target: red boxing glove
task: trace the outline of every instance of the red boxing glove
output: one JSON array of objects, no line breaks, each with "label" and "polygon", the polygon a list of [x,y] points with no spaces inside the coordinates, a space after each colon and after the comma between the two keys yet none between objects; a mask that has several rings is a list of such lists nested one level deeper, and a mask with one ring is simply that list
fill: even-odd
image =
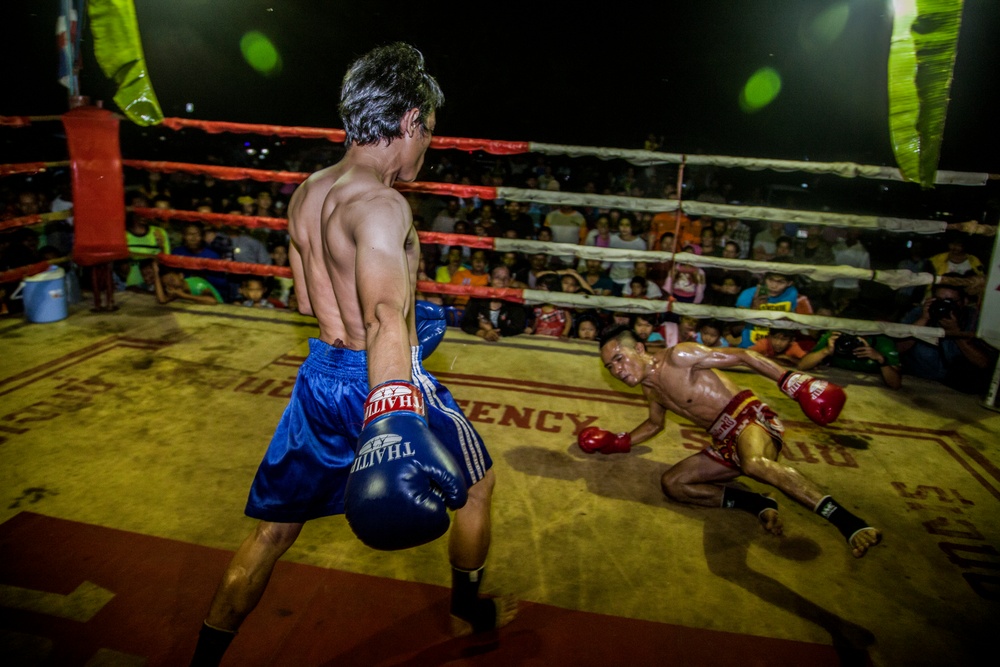
[{"label": "red boxing glove", "polygon": [[585,453],[592,453],[599,450],[602,454],[627,453],[631,448],[631,439],[628,433],[615,434],[597,427],[588,427],[578,434],[578,444]]},{"label": "red boxing glove", "polygon": [[846,395],[841,387],[823,380],[819,380],[804,373],[793,371],[787,371],[779,381],[779,386],[784,393],[799,403],[804,413],[813,421],[822,426],[826,426],[837,419],[846,401]]}]

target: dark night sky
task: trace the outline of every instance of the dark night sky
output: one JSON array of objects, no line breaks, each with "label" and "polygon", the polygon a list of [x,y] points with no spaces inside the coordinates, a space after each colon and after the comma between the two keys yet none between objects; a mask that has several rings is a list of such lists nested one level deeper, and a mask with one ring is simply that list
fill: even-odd
[{"label": "dark night sky", "polygon": [[[664,151],[893,164],[886,120],[886,62],[891,22],[886,10],[890,0],[747,0],[603,4],[600,11],[580,13],[581,4],[512,2],[471,4],[330,0],[135,0],[151,79],[166,115],[184,115],[184,104],[192,101],[195,118],[339,128],[336,104],[341,77],[351,59],[375,45],[401,38],[422,49],[448,100],[439,117],[439,135],[639,148],[649,131],[665,137]],[[986,97],[996,85],[1000,4],[993,0],[967,0],[940,168],[1000,172],[995,106]],[[0,38],[6,81],[0,115],[58,113],[66,108],[65,90],[55,82],[56,58],[53,38],[56,0],[5,0]],[[773,66],[783,77],[782,91],[771,105],[752,115],[739,110],[738,95],[748,76],[761,66]],[[239,51],[240,35],[257,29],[273,40],[283,60],[282,73],[266,78],[247,66]],[[804,44],[802,36],[818,13],[835,5],[850,9],[844,31],[826,47]],[[111,104],[112,90],[93,60],[89,33],[85,33],[83,92]]]}]

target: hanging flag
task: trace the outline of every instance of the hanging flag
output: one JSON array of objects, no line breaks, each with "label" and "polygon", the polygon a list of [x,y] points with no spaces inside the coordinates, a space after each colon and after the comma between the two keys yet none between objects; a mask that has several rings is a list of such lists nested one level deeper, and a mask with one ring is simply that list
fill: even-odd
[{"label": "hanging flag", "polygon": [[118,87],[114,100],[128,118],[136,124],[146,126],[162,122],[163,115],[149,77],[140,38],[133,0],[89,0],[88,9],[96,59],[105,75],[114,80]]},{"label": "hanging flag", "polygon": [[890,136],[898,167],[905,179],[920,184],[922,188],[932,188],[935,182],[948,105],[964,0],[893,0],[894,17],[888,64],[888,88]]},{"label": "hanging flag", "polygon": [[60,13],[57,19],[56,27],[57,47],[59,52],[58,67],[58,77],[59,83],[68,89],[70,96],[79,96],[79,90],[77,62],[79,29],[78,22],[78,14],[72,0],[60,0]]}]

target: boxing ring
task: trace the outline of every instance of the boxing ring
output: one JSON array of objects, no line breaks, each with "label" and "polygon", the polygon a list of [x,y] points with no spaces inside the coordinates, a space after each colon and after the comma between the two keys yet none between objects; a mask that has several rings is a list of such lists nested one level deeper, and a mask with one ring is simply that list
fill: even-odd
[{"label": "boxing ring", "polygon": [[[884,542],[862,560],[852,559],[838,532],[786,498],[778,497],[787,533],[782,539],[766,535],[746,513],[696,509],[665,500],[658,479],[667,466],[705,446],[705,433],[671,414],[662,434],[627,455],[586,456],[575,446],[575,434],[590,424],[625,431],[647,415],[641,394],[614,381],[603,368],[593,344],[526,335],[490,344],[453,328],[425,365],[449,386],[492,450],[498,478],[486,591],[511,593],[524,602],[517,621],[489,637],[450,639],[446,627],[449,574],[442,540],[402,553],[373,552],[359,543],[340,517],[310,523],[280,564],[257,611],[249,617],[223,664],[472,665],[554,664],[661,664],[670,659],[692,664],[964,664],[982,656],[1000,601],[1000,452],[996,445],[1000,416],[982,408],[976,399],[909,376],[899,392],[885,391],[877,377],[832,369],[818,373],[846,387],[849,397],[843,417],[827,429],[813,425],[770,381],[749,372],[732,375],[778,410],[788,430],[784,458],[884,531]],[[171,665],[185,660],[229,554],[254,523],[240,514],[249,483],[288,397],[316,321],[296,313],[174,303],[162,306],[143,294],[115,294],[115,313],[74,306],[68,319],[42,326],[0,318],[4,362],[0,382],[6,502],[0,515],[2,642],[26,663],[85,664],[98,658],[124,664]],[[610,259],[638,258],[543,242],[424,235],[422,241]],[[419,191],[550,203],[600,201],[578,194],[413,184]],[[702,317],[708,306],[562,295],[560,303],[637,311],[660,308]],[[144,216],[281,229],[285,221],[148,209]],[[163,264],[282,276],[281,269],[161,256]],[[836,322],[854,331],[935,337],[941,333],[865,321]],[[862,219],[860,225],[943,231],[943,222]],[[122,160],[126,168],[189,169],[221,177],[217,167]],[[501,296],[531,304],[545,298],[531,290],[472,289],[465,293]],[[674,206],[693,214],[704,203],[644,199],[619,203],[620,208]],[[864,277],[892,284],[929,284],[931,276],[866,273]],[[830,321],[781,313],[777,326],[826,328]],[[305,175],[241,170],[232,177],[297,182]],[[843,268],[779,266],[828,280]],[[539,150],[539,145],[486,142],[475,149]],[[747,312],[711,311],[717,317],[746,318]],[[421,283],[421,291],[454,290]],[[677,261],[706,261],[677,253]],[[734,211],[712,204],[714,215]]]}]

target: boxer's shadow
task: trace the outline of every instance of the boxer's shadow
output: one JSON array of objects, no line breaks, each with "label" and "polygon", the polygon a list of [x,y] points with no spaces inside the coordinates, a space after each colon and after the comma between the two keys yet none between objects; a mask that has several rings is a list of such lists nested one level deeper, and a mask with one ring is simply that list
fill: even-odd
[{"label": "boxer's shadow", "polygon": [[[814,560],[822,551],[814,540],[802,537],[774,537],[764,532],[754,518],[743,512],[722,512],[707,508],[689,507],[669,500],[661,492],[660,477],[671,466],[642,457],[651,451],[649,447],[635,446],[629,455],[592,455],[581,452],[574,443],[565,451],[526,446],[517,447],[507,452],[505,458],[514,469],[526,474],[567,481],[583,479],[591,492],[603,497],[644,503],[703,522],[703,543],[707,565],[712,573],[743,588],[768,603],[788,611],[819,626],[829,633],[843,665],[863,665],[868,663],[867,647],[874,643],[874,636],[867,629],[847,621],[807,599],[778,581],[749,567],[747,563],[750,545],[755,543],[782,558],[799,561]],[[775,490],[774,494],[783,505],[793,502]]]},{"label": "boxer's shadow", "polygon": [[[504,633],[504,659],[514,664],[525,664],[537,661],[544,648],[544,643],[538,631],[530,627],[518,626],[462,637],[451,637],[444,623],[438,628],[436,619],[444,620],[449,618],[449,595],[444,593],[436,599],[428,599],[426,606],[382,628],[364,641],[324,663],[321,667],[332,667],[342,665],[367,665],[385,667],[436,667],[460,662],[464,664],[482,660],[500,648],[500,632]],[[411,654],[399,649],[405,646],[425,646],[421,650]],[[379,609],[371,609],[372,618],[381,616]],[[429,636],[434,638],[427,644]],[[368,603],[375,606],[379,603]]]}]

